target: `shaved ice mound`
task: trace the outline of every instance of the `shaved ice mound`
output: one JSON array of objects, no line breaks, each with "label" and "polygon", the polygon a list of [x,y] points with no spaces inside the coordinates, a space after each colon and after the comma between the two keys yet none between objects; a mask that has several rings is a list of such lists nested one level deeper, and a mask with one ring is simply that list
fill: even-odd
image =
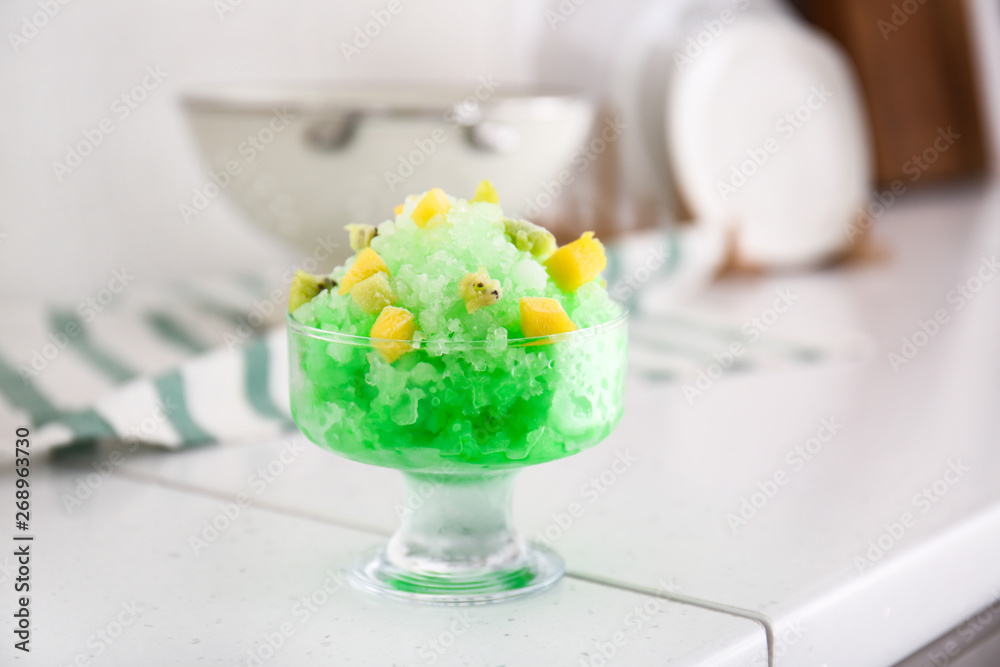
[{"label": "shaved ice mound", "polygon": [[454,471],[510,468],[558,459],[601,441],[621,418],[627,336],[623,309],[610,298],[598,274],[605,264],[602,245],[590,236],[557,249],[550,233],[528,222],[504,218],[491,186],[485,182],[471,201],[449,197],[439,190],[409,197],[395,217],[376,226],[354,225],[350,233],[356,256],[327,276],[298,278],[289,301],[298,307],[288,316],[292,405],[296,422],[311,439],[354,460],[412,471]]}]

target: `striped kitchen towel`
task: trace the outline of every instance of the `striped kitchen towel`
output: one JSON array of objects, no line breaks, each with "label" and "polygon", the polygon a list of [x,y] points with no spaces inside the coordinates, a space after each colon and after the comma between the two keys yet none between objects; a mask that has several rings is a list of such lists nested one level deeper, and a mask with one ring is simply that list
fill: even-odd
[{"label": "striped kitchen towel", "polygon": [[658,230],[634,233],[608,246],[608,266],[604,274],[610,294],[627,305],[630,312],[629,364],[631,372],[644,378],[686,384],[727,374],[769,371],[810,364],[849,361],[869,358],[874,345],[869,335],[852,328],[848,318],[827,316],[828,302],[800,303],[789,280],[747,280],[709,291],[727,251],[728,236],[703,227],[674,232]]},{"label": "striped kitchen towel", "polygon": [[0,431],[12,433],[19,426],[31,427],[35,451],[91,442],[131,440],[172,448],[265,438],[293,428],[288,405],[286,343],[283,323],[285,296],[246,276],[238,278],[200,279],[197,285],[180,283],[161,290],[127,290],[103,306],[99,301],[67,306],[43,307],[29,303],[9,305],[10,318],[0,334]]}]

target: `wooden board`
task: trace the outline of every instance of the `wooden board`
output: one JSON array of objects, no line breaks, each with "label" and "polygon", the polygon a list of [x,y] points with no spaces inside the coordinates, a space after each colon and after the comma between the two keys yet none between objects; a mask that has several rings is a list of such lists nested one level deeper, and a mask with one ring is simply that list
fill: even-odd
[{"label": "wooden board", "polygon": [[[845,47],[856,66],[867,99],[876,154],[876,176],[882,186],[901,178],[905,183],[924,184],[980,174],[986,169],[987,160],[980,102],[970,38],[966,3],[958,0],[796,0],[805,17],[829,33]],[[938,136],[949,127],[960,136],[944,151],[934,147]]]}]

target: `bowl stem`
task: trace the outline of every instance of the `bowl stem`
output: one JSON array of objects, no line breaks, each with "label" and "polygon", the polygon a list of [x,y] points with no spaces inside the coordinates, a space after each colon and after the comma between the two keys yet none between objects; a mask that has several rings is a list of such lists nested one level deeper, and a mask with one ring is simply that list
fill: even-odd
[{"label": "bowl stem", "polygon": [[402,524],[385,547],[354,567],[354,581],[364,589],[391,597],[447,604],[481,604],[537,592],[555,583],[565,571],[561,559],[553,553],[525,543],[512,523],[512,502],[515,471],[499,471],[474,474],[404,473],[405,486],[404,505],[399,509]]}]

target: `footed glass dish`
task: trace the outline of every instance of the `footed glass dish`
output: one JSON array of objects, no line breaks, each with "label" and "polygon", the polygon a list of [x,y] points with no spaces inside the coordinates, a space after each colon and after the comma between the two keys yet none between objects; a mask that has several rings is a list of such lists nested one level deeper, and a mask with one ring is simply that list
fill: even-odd
[{"label": "footed glass dish", "polygon": [[616,317],[603,324],[545,337],[480,341],[430,340],[381,340],[316,329],[288,317],[291,405],[296,424],[314,443],[352,460],[403,471],[406,501],[400,527],[384,547],[358,561],[351,574],[359,588],[389,597],[444,604],[482,604],[539,592],[559,581],[565,568],[557,554],[526,542],[513,527],[511,511],[513,479],[518,469],[572,455],[599,443],[616,427],[623,413],[628,319],[620,307]]}]

